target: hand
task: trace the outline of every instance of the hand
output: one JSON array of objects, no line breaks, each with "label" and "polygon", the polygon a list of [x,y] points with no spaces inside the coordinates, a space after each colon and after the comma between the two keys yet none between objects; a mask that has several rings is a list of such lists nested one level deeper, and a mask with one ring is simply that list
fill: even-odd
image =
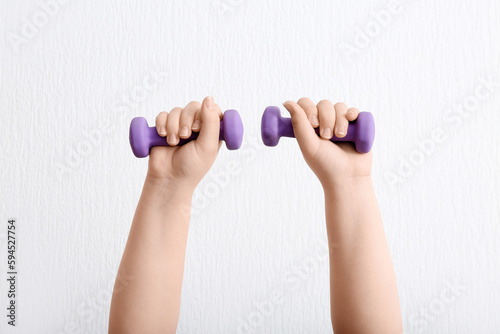
[{"label": "hand", "polygon": [[[350,108],[345,104],[340,102],[334,105],[328,100],[322,100],[316,105],[308,98],[301,98],[298,102],[288,101],[282,105],[290,112],[295,136],[306,162],[317,176],[324,187],[332,187],[352,181],[353,179],[370,177],[371,173],[372,153],[361,154],[356,151],[352,143],[344,142],[334,143],[330,141],[334,132],[338,138],[346,137],[348,126],[348,122],[356,120],[359,114],[359,110],[355,108]],[[319,126],[321,138],[313,130]]]},{"label": "hand", "polygon": [[[215,104],[212,97],[206,97],[201,104],[195,101],[191,102],[183,109],[178,107],[171,110],[170,113],[160,112],[156,118],[156,128],[159,135],[165,137],[170,146],[157,146],[151,148],[149,157],[148,178],[170,185],[179,186],[189,191],[193,191],[197,185],[208,171],[214,162],[221,145],[219,141],[220,121],[222,117],[222,112],[219,106]],[[199,138],[181,146],[176,146],[179,142],[179,138],[189,138],[193,132],[199,132]]]}]

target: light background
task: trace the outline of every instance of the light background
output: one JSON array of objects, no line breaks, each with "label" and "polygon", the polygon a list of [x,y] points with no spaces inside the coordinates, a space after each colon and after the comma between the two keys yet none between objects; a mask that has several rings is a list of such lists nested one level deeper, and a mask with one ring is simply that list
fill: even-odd
[{"label": "light background", "polygon": [[[496,1],[299,1],[273,0],[147,1],[5,1],[0,2],[0,44],[1,278],[6,271],[6,220],[11,217],[18,218],[19,266],[18,328],[7,327],[4,306],[1,314],[1,333],[106,333],[111,290],[144,179],[148,160],[134,158],[128,143],[128,124],[134,116],[145,116],[151,124],[157,113],[212,94],[223,109],[239,109],[245,125],[244,147],[233,153],[223,148],[214,166],[196,191],[191,222],[178,333],[330,333],[328,266],[323,256],[326,243],[323,197],[319,183],[304,163],[295,140],[283,139],[277,148],[265,148],[260,139],[260,117],[265,107],[306,96],[314,100],[329,99],[374,112],[377,130],[374,152],[373,176],[396,272],[406,333],[499,333],[500,325],[499,131],[500,117],[500,3]],[[6,279],[0,279],[0,305],[6,305]],[[272,294],[282,293],[283,303],[269,306]],[[437,143],[432,137],[437,130],[445,139]]]}]

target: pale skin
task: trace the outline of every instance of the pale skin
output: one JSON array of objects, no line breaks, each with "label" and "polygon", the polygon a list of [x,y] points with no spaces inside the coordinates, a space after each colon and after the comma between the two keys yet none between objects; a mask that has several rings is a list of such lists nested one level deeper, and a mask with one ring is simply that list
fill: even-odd
[{"label": "pale skin", "polygon": [[211,97],[206,97],[201,105],[199,102],[191,102],[184,108],[174,108],[169,113],[163,112],[156,117],[156,127],[159,134],[165,137],[169,145],[176,145],[180,138],[188,138],[192,131],[199,131],[198,139],[182,146],[164,147],[153,147],[150,152],[147,174],[143,189],[133,220],[129,236],[120,265],[110,310],[109,333],[175,333],[178,322],[186,246],[193,191],[214,162],[220,147],[219,139],[220,121],[222,113]]},{"label": "pale skin", "polygon": [[[327,100],[322,100],[316,105],[309,98],[302,98],[296,103],[289,100],[283,104],[290,113],[296,138],[305,160],[321,182],[325,196],[326,221],[330,256],[330,297],[332,326],[335,333],[403,333],[400,308],[395,275],[371,178],[372,153],[358,154],[351,143],[331,143],[332,133],[341,138],[346,135],[349,121],[357,119],[359,110],[340,103],[334,104]],[[321,138],[316,135],[314,128],[319,126]]]},{"label": "pale skin", "polygon": [[[175,333],[179,315],[184,264],[192,196],[195,188],[213,164],[219,149],[219,122],[222,117],[221,108],[208,96],[202,103],[192,102],[183,108],[174,108],[169,113],[163,112],[156,117],[156,129],[172,147],[155,147],[151,149],[146,178],[117,276],[110,310],[109,333]],[[328,239],[330,251],[331,311],[333,330],[337,333],[403,333],[395,276],[371,179],[371,154],[358,154],[349,143],[334,144],[328,141],[334,131],[337,137],[344,137],[348,122],[356,119],[360,111],[341,103],[333,104],[325,99],[316,105],[310,99],[302,98],[297,102],[288,101],[283,104],[291,115],[295,136],[306,161],[319,179],[324,188]],[[181,138],[188,138],[193,131],[199,132],[198,139],[181,146],[175,146]],[[313,130],[319,126],[322,139]]]}]

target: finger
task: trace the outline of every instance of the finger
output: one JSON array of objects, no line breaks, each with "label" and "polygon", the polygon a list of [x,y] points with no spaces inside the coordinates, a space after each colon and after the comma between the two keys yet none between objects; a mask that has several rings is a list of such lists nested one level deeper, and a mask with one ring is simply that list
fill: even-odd
[{"label": "finger", "polygon": [[163,111],[159,113],[156,118],[155,121],[157,132],[160,136],[165,137],[167,133],[166,128],[166,124],[168,116],[168,112],[164,111]]},{"label": "finger", "polygon": [[313,154],[316,152],[317,146],[319,143],[319,139],[312,126],[311,125],[303,108],[296,103],[292,101],[286,101],[283,105],[289,112],[291,116],[291,120],[293,128],[294,134],[298,142],[299,146],[301,150],[304,154]]},{"label": "finger", "polygon": [[179,138],[187,138],[191,135],[192,131],[192,127],[196,113],[200,110],[201,104],[196,101],[192,101],[186,105],[182,112],[180,116],[179,127]]},{"label": "finger", "polygon": [[342,138],[346,136],[349,122],[348,121],[346,117],[346,112],[347,114],[348,107],[345,103],[341,102],[335,104],[336,121],[335,126],[335,136],[339,138]]},{"label": "finger", "polygon": [[[194,121],[192,126],[192,130],[195,131],[199,131],[201,124],[201,113],[199,110],[195,115]],[[219,106],[217,104],[217,112],[219,116],[219,118],[221,121],[223,117],[223,113]]]},{"label": "finger", "polygon": [[335,109],[333,103],[328,100],[322,100],[317,106],[318,110],[320,126],[320,133],[321,137],[328,140],[332,138],[334,126],[335,126]]},{"label": "finger", "polygon": [[196,141],[197,146],[201,148],[201,150],[208,152],[217,152],[219,143],[220,122],[220,118],[219,114],[221,114],[220,107],[214,102],[213,97],[209,96],[203,100],[200,112],[201,123],[201,127],[199,135]]},{"label": "finger", "polygon": [[[192,131],[199,132],[201,125],[201,113],[199,110],[195,115],[192,127]],[[201,111],[201,106],[200,109]]]},{"label": "finger", "polygon": [[307,98],[308,97],[303,97],[297,101],[297,103],[305,112],[309,120],[311,125],[315,128],[319,126],[318,111],[316,106],[311,99]]},{"label": "finger", "polygon": [[348,121],[353,121],[357,119],[359,115],[360,111],[356,108],[349,108],[346,114],[346,117]]},{"label": "finger", "polygon": [[219,105],[216,104],[216,110],[219,117],[219,121],[222,121],[223,117],[223,113]]},{"label": "finger", "polygon": [[175,107],[177,108],[172,109],[169,114],[166,125],[167,133],[167,141],[169,145],[174,146],[178,144],[179,140],[178,132],[179,130],[179,123],[180,115],[183,109],[179,107]]}]

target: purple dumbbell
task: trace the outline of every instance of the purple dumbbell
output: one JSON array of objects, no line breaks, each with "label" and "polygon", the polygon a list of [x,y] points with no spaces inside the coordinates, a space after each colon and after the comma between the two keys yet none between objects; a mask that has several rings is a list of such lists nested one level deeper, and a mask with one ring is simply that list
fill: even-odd
[{"label": "purple dumbbell", "polygon": [[[157,132],[156,127],[149,127],[145,118],[141,117],[136,117],[131,122],[129,135],[130,145],[135,156],[139,158],[143,158],[149,155],[150,148],[156,146],[170,146],[166,141],[166,137],[161,137]],[[226,110],[220,123],[220,131],[219,140],[224,140],[226,143],[226,147],[230,150],[235,150],[241,147],[243,136],[243,125],[239,113],[235,110]],[[180,139],[177,146],[179,146],[196,139],[200,133],[193,132],[190,138]]]},{"label": "purple dumbbell", "polygon": [[[360,153],[367,153],[370,151],[373,144],[375,133],[374,119],[372,114],[368,112],[361,112],[356,120],[349,123],[346,137],[339,138],[334,135],[331,139],[332,142],[353,142],[357,151]],[[295,137],[291,120],[291,118],[285,118],[281,117],[280,109],[275,106],[270,106],[265,109],[262,119],[261,126],[261,134],[263,142],[267,146],[275,146],[278,144],[280,137]],[[315,128],[316,132],[319,136],[319,128]]]}]

